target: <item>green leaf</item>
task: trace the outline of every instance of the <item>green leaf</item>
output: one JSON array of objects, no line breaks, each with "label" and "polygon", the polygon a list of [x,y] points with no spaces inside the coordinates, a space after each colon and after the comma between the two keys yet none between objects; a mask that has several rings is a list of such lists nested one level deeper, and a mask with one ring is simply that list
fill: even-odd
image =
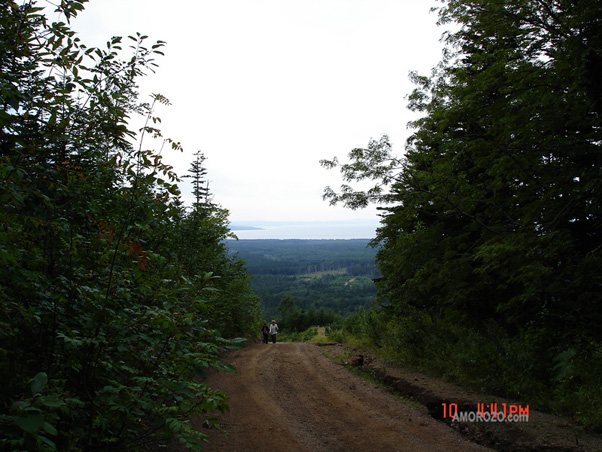
[{"label": "green leaf", "polygon": [[229,342],[226,346],[226,348],[231,349],[243,349],[245,346],[244,342],[246,342],[246,338],[236,338],[229,341]]},{"label": "green leaf", "polygon": [[62,400],[57,397],[45,397],[40,400],[41,404],[48,407],[60,407],[66,405],[66,403]]},{"label": "green leaf", "polygon": [[26,418],[20,417],[15,418],[15,423],[21,428],[27,432],[33,434],[41,430],[44,425],[44,416],[38,413],[36,414],[28,414]]},{"label": "green leaf", "polygon": [[44,437],[46,436],[39,435],[38,438],[43,442],[49,446],[54,449],[56,449],[56,444],[48,438]]},{"label": "green leaf", "polygon": [[40,393],[44,388],[47,384],[48,380],[47,374],[43,372],[40,372],[32,379],[31,384],[31,390],[33,395]]},{"label": "green leaf", "polygon": [[45,421],[43,427],[44,431],[53,436],[56,436],[58,433],[57,429],[51,424]]}]

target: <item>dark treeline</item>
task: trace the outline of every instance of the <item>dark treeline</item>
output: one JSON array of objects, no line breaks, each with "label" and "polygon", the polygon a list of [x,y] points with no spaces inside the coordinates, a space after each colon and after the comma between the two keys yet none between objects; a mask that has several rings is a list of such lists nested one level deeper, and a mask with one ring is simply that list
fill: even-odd
[{"label": "dark treeline", "polygon": [[588,426],[602,428],[602,215],[602,26],[600,1],[527,0],[502,2],[491,0],[448,0],[438,8],[441,23],[453,22],[443,60],[429,76],[411,75],[418,88],[409,96],[409,108],[418,114],[403,159],[392,156],[388,137],[371,141],[367,149],[354,149],[347,164],[324,160],[326,167],[339,167],[347,181],[368,177],[378,181],[373,190],[355,193],[346,185],[339,195],[327,187],[325,197],[357,209],[374,200],[386,203],[377,239],[382,245],[377,257],[382,276],[378,282],[379,308],[355,318],[348,328],[371,336],[374,342],[404,362],[550,410],[571,413]]},{"label": "dark treeline", "polygon": [[[204,187],[203,155],[199,153],[190,170],[196,201],[190,208],[181,205],[178,177],[148,142],[140,137],[126,125],[132,116],[142,114],[146,121],[141,136],[161,138],[153,108],[169,103],[162,95],[153,95],[151,104],[138,101],[136,84],[161,53],[163,42],[149,43],[144,35],[113,39],[101,48],[87,48],[67,25],[84,6],[85,0],[60,1],[52,16],[61,20],[52,24],[34,2],[8,1],[0,9],[0,329],[0,451],[85,451],[138,450],[150,443],[175,437],[190,449],[199,449],[208,435],[191,426],[188,417],[225,409],[225,397],[202,383],[205,369],[232,369],[219,359],[219,352],[240,342],[230,338],[255,330],[260,318],[257,299],[249,285],[249,277],[242,262],[229,254],[223,241],[229,237],[227,211],[210,202]],[[159,142],[181,152],[178,143],[162,138]]]},{"label": "dark treeline", "polygon": [[311,327],[320,326],[327,326],[332,327],[341,323],[343,317],[339,314],[335,313],[333,309],[326,309],[322,306],[317,308],[315,304],[311,304],[308,308],[302,308],[298,306],[293,296],[289,294],[285,294],[281,299],[278,308],[279,328],[288,334],[293,333],[304,332]]},{"label": "dark treeline", "polygon": [[359,308],[368,306],[376,300],[376,288],[371,277],[363,275],[351,275],[343,272],[336,274],[327,274],[305,278],[298,276],[259,275],[253,277],[251,285],[262,301],[262,308],[267,318],[280,317],[281,313],[278,308],[283,297],[289,295],[293,297],[297,306],[302,309],[307,309],[312,306],[329,310],[341,315],[347,315],[353,313]]},{"label": "dark treeline", "polygon": [[[294,304],[299,310],[299,315],[309,312],[312,307],[318,312],[322,310],[340,315],[347,315],[374,302],[376,291],[373,281],[378,275],[375,261],[376,251],[365,238],[355,240],[244,240],[227,242],[229,249],[245,262],[253,278],[251,285],[262,301],[262,307],[266,318],[277,318],[282,320],[286,316],[279,307],[282,300],[286,295],[292,297]],[[324,317],[317,317],[320,325],[324,324]],[[295,329],[302,329],[295,321]],[[312,323],[304,320],[298,324]],[[283,328],[292,325],[281,324]]]},{"label": "dark treeline", "polygon": [[244,259],[250,272],[254,275],[295,275],[355,268],[356,272],[363,274],[372,274],[376,276],[377,272],[375,261],[376,250],[369,246],[369,240],[363,239],[341,240],[250,240],[228,241],[228,247],[235,253],[239,253],[240,257]]}]

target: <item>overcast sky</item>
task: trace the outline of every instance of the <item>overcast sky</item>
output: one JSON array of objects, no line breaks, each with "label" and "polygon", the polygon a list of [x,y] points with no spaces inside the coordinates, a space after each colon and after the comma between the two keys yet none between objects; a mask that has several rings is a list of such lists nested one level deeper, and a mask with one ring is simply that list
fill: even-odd
[{"label": "overcast sky", "polygon": [[[319,159],[345,156],[353,147],[365,147],[369,140],[388,133],[399,155],[409,132],[405,126],[411,118],[404,98],[413,88],[407,77],[411,69],[427,75],[441,57],[441,29],[436,26],[436,14],[428,12],[435,0],[170,0],[91,0],[73,26],[87,45],[101,45],[114,35],[127,36],[139,32],[167,42],[156,73],[145,78],[141,84],[141,100],[148,100],[149,93],[162,93],[173,105],[158,109],[164,135],[182,143],[185,153],[164,151],[164,155],[180,175],[185,174],[196,151],[204,151],[213,200],[230,211],[230,221],[248,223],[259,221],[324,221],[377,218],[375,209],[352,211],[339,207],[330,207],[321,197],[325,185],[339,187],[341,180],[338,171],[320,168]],[[190,203],[190,190],[187,181],[182,188]]]}]

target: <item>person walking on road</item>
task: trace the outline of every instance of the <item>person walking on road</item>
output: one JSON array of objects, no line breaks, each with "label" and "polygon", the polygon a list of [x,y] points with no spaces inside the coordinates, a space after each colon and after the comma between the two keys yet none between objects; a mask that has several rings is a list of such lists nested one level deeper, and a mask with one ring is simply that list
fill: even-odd
[{"label": "person walking on road", "polygon": [[275,321],[276,320],[272,320],[269,329],[269,334],[270,334],[272,339],[272,343],[276,344],[276,338],[278,331],[278,326]]},{"label": "person walking on road", "polygon": [[263,335],[263,343],[266,344],[270,341],[268,340],[270,328],[268,327],[267,323],[264,322],[264,324],[261,329],[261,331]]}]

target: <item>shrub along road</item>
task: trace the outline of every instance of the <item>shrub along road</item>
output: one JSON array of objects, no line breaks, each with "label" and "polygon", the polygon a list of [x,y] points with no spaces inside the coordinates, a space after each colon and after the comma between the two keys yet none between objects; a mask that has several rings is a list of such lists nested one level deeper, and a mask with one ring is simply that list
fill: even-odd
[{"label": "shrub along road", "polygon": [[229,435],[211,431],[207,451],[250,452],[266,451],[275,452],[315,452],[360,451],[364,452],[425,451],[483,451],[490,450],[466,440],[456,431],[435,420],[421,407],[408,404],[375,384],[362,379],[325,355],[326,350],[313,344],[297,343],[279,343],[275,344],[249,344],[245,349],[234,351],[228,360],[237,367],[238,373],[211,375],[208,382],[211,387],[226,390],[229,398],[230,411],[224,415],[222,424]]}]

